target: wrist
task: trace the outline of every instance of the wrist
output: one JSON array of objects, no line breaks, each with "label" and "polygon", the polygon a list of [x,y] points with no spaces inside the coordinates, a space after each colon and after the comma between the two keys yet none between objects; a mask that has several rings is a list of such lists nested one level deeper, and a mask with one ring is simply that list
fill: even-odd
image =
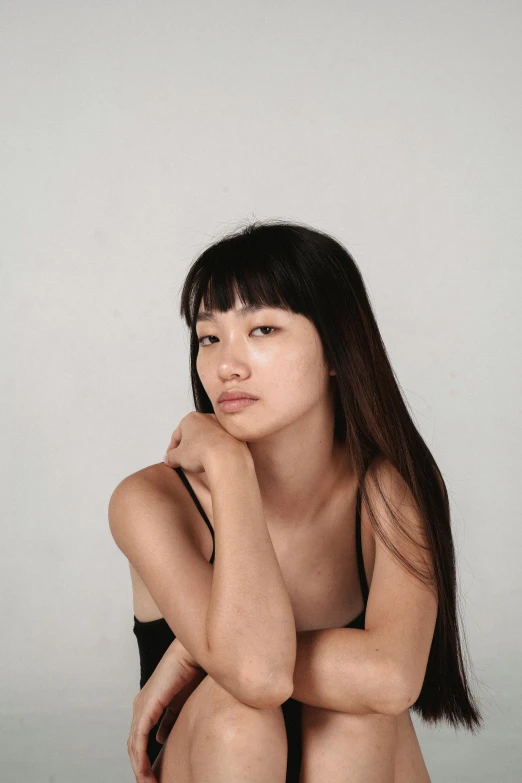
[{"label": "wrist", "polygon": [[225,441],[223,445],[210,448],[205,456],[204,464],[205,472],[208,478],[210,484],[214,478],[222,477],[224,474],[230,476],[230,471],[241,470],[245,470],[253,466],[253,459],[250,451],[246,443],[232,438],[229,441]]},{"label": "wrist", "polygon": [[170,666],[179,667],[187,671],[200,667],[197,662],[188,652],[183,646],[177,637],[167,649],[166,654]]}]

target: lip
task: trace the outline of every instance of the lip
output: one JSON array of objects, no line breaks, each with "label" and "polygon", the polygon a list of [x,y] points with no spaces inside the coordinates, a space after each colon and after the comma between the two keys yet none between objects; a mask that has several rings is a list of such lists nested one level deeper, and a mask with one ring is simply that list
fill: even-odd
[{"label": "lip", "polygon": [[224,412],[230,412],[242,409],[257,402],[258,400],[254,398],[250,397],[242,396],[244,397],[238,397],[231,399],[225,399],[218,403],[220,408]]},{"label": "lip", "polygon": [[238,390],[231,390],[229,391],[225,391],[220,394],[218,398],[218,404],[226,400],[243,399],[258,399],[246,392]]}]

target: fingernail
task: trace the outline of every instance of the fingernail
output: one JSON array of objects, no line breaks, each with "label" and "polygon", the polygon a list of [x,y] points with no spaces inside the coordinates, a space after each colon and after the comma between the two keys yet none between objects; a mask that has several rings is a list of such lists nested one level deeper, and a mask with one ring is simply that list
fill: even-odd
[{"label": "fingernail", "polygon": [[163,461],[166,465],[169,465],[168,458],[168,452],[166,452],[164,456]]}]

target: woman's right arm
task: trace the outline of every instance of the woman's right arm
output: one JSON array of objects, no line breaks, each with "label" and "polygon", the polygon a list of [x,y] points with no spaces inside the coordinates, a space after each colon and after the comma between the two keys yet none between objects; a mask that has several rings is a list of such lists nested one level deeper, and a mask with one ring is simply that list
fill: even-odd
[{"label": "woman's right arm", "polygon": [[245,443],[211,453],[204,464],[212,501],[215,550],[214,572],[206,621],[207,637],[210,650],[222,661],[226,661],[229,668],[244,672],[244,680],[259,684],[260,690],[271,682],[268,692],[279,694],[280,703],[290,696],[293,690],[293,674],[296,657],[296,630],[292,606],[267,526],[253,459]]},{"label": "woman's right arm", "polygon": [[138,572],[170,627],[183,645],[198,662],[201,667],[238,700],[255,707],[264,708],[280,703],[287,695],[281,693],[280,682],[271,690],[253,685],[254,679],[244,676],[245,667],[238,665],[242,658],[239,650],[224,656],[222,648],[211,649],[208,643],[206,622],[213,580],[213,569],[200,551],[192,529],[183,511],[183,505],[173,488],[158,479],[158,471],[168,470],[164,465],[154,465],[127,477],[116,487],[110,499],[108,512],[110,529],[116,544]]}]

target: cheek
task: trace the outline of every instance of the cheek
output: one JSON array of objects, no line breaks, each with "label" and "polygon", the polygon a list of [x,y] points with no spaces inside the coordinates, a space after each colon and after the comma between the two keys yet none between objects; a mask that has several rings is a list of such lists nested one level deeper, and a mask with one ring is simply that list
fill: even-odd
[{"label": "cheek", "polygon": [[284,358],[285,369],[287,377],[291,378],[295,382],[299,382],[313,386],[320,385],[320,361],[313,351],[304,353],[303,351],[295,350],[287,353]]},{"label": "cheek", "polygon": [[270,378],[270,395],[277,399],[278,407],[293,410],[304,410],[323,396],[325,392],[324,387],[324,381],[321,371],[321,366],[318,358],[310,353],[304,353],[300,350],[290,350],[274,359],[267,371]]},{"label": "cheek", "polygon": [[260,378],[260,385],[287,396],[295,397],[301,386],[306,382],[310,372],[310,366],[301,352],[295,349],[284,349],[270,355],[259,357],[256,363],[255,373]]}]

